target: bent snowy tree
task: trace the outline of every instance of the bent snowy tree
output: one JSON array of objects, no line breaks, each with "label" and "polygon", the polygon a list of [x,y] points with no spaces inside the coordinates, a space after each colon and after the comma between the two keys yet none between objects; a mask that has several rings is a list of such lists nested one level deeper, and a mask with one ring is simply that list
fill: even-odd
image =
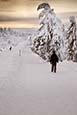
[{"label": "bent snowy tree", "polygon": [[64,39],[63,41],[64,37],[64,27],[61,22],[57,17],[55,13],[53,7],[52,9],[48,3],[43,3],[39,5],[37,9],[38,10],[42,9],[42,10],[39,15],[40,24],[40,28],[39,28],[33,41],[32,51],[33,51],[43,58],[43,59],[48,60],[49,60],[50,54],[51,56],[52,52],[53,48],[56,52],[59,58],[59,60],[63,61],[62,60],[64,59],[64,51],[63,53],[64,49],[63,51],[64,47]]}]

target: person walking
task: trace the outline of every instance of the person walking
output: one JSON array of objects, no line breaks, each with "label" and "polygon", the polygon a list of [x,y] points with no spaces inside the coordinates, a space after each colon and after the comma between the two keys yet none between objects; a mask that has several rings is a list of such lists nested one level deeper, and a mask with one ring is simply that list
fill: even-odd
[{"label": "person walking", "polygon": [[11,51],[12,50],[12,46],[10,46],[9,50]]},{"label": "person walking", "polygon": [[50,58],[51,69],[51,73],[52,72],[56,73],[57,65],[57,64],[59,60],[59,59],[55,51],[54,50]]}]

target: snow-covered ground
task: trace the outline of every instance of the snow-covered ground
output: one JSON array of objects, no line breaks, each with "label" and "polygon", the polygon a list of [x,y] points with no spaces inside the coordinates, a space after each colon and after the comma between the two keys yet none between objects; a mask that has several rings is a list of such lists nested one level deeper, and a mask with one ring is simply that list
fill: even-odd
[{"label": "snow-covered ground", "polygon": [[77,64],[72,62],[67,62],[59,63],[58,65],[58,69],[56,74],[50,72],[50,64],[44,61],[39,57],[31,52],[30,49],[26,48],[26,49],[22,51],[21,56],[19,56],[19,48],[20,47],[16,48],[11,51],[5,51],[1,53],[0,54],[0,115],[77,115]]}]

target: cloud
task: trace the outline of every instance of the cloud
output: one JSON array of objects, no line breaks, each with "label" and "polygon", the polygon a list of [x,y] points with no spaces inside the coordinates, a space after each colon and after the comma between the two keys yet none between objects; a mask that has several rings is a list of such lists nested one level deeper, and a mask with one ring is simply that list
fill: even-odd
[{"label": "cloud", "polygon": [[29,23],[33,23],[37,24],[38,23],[38,19],[33,17],[26,18],[20,17],[13,17],[1,15],[0,18],[0,22],[15,22],[13,21],[18,22]]},{"label": "cloud", "polygon": [[64,12],[62,13],[58,13],[58,15],[62,18],[66,19],[70,17],[71,16],[75,16],[76,19],[77,17],[77,12]]},{"label": "cloud", "polygon": [[10,0],[0,0],[0,1],[5,2],[12,1]]}]

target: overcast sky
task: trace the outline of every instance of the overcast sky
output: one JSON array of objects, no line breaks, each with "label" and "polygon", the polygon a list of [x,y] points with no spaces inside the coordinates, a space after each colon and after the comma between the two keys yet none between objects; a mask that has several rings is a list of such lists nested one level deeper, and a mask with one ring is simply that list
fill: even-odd
[{"label": "overcast sky", "polygon": [[37,7],[40,3],[47,2],[51,5],[52,8],[54,8],[56,13],[67,14],[72,14],[72,15],[77,13],[77,0],[0,0],[0,26],[4,26],[19,27],[36,27],[38,23],[37,20],[38,16]]}]

